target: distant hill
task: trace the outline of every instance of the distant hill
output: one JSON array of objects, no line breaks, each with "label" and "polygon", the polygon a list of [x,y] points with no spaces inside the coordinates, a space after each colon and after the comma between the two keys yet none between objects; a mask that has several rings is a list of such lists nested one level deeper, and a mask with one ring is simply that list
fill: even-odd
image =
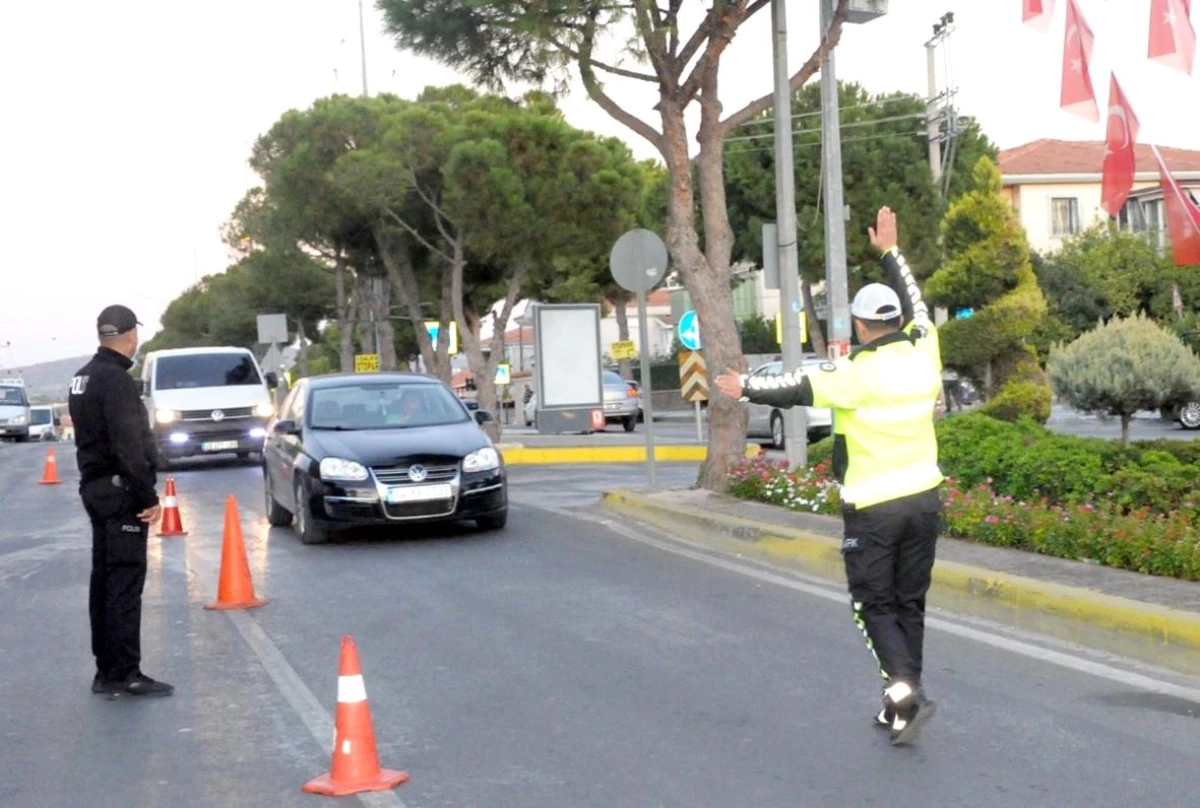
[{"label": "distant hill", "polygon": [[10,369],[0,370],[0,377],[19,376],[25,380],[28,394],[33,403],[60,403],[66,400],[73,374],[89,360],[90,356],[81,356],[32,365],[22,368],[15,372]]}]

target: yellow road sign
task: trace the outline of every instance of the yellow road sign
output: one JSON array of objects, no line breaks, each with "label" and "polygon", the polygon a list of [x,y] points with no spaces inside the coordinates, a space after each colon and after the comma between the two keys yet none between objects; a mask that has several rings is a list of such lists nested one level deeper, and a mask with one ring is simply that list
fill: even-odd
[{"label": "yellow road sign", "polygon": [[702,353],[698,351],[690,352],[679,352],[681,391],[683,399],[692,402],[706,401],[709,397],[709,387],[706,364]]},{"label": "yellow road sign", "polygon": [[611,355],[614,360],[624,360],[636,358],[637,354],[634,341],[627,340],[615,342],[611,344]]},{"label": "yellow road sign", "polygon": [[363,354],[355,356],[355,373],[370,373],[379,371],[379,354]]}]

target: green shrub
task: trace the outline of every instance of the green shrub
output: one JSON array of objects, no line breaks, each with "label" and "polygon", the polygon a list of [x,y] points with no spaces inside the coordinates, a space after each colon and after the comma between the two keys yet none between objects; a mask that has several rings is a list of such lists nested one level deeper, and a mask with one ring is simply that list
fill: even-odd
[{"label": "green shrub", "polygon": [[[1028,500],[1044,498],[1054,504],[1082,503],[1092,496],[1108,501],[1126,513],[1147,507],[1157,513],[1165,513],[1191,502],[1200,503],[1200,442],[1164,440],[1135,443],[1125,449],[1116,441],[1057,434],[1026,418],[1009,424],[976,412],[940,419],[936,425],[941,469],[961,487],[970,488],[985,483],[1001,495]],[[810,467],[831,461],[833,440],[826,439],[809,446]]]},{"label": "green shrub", "polygon": [[1043,425],[1049,418],[1051,405],[1052,391],[1048,385],[1031,380],[1011,379],[980,409],[980,412],[998,420],[1014,422],[1022,418],[1027,418]]}]

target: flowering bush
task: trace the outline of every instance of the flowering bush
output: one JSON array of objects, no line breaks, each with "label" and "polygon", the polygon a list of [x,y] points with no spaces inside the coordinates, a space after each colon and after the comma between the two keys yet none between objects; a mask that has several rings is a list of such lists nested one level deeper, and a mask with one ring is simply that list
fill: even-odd
[{"label": "flowering bush", "polygon": [[[1018,548],[1056,557],[1093,561],[1111,567],[1190,580],[1200,580],[1200,500],[1183,502],[1179,508],[1159,514],[1147,506],[1133,510],[1121,492],[1107,492],[1102,496],[1089,495],[1074,503],[1060,504],[1043,495],[1022,500],[996,491],[990,478],[971,486],[951,478],[943,488],[944,518],[947,535],[991,545]],[[837,485],[825,460],[808,469],[788,470],[785,464],[772,463],[762,455],[738,465],[730,475],[730,491],[735,497],[782,506],[791,510],[834,515],[841,511]]]},{"label": "flowering bush", "polygon": [[730,476],[730,493],[735,497],[782,506],[791,510],[827,514],[839,513],[838,485],[830,472],[827,464],[818,464],[814,468],[789,471],[786,461],[776,463],[768,460],[763,453],[754,458],[747,460],[735,467]]}]

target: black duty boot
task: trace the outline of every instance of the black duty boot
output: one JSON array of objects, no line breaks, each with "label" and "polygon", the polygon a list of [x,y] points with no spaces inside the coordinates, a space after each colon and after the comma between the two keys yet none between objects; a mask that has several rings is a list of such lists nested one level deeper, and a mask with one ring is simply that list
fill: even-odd
[{"label": "black duty boot", "polygon": [[116,698],[124,696],[163,697],[170,696],[175,689],[172,685],[152,679],[139,671],[124,680],[109,682],[108,691],[110,698]]},{"label": "black duty boot", "polygon": [[936,704],[925,697],[923,689],[914,687],[904,682],[896,682],[885,691],[885,703],[891,705],[894,711],[894,715],[891,725],[891,744],[896,745],[905,745],[915,741],[922,725],[936,714]]}]

